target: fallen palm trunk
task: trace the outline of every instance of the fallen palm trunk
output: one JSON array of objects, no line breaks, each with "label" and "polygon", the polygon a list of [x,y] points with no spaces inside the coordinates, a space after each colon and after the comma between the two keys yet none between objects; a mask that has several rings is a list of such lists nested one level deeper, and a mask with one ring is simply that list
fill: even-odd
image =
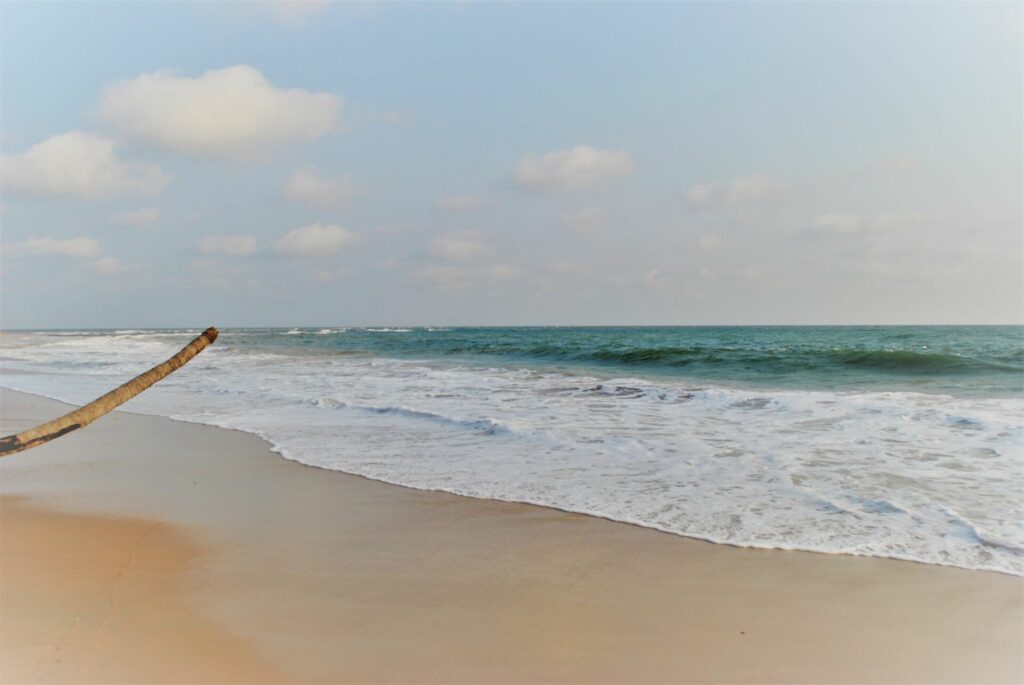
[{"label": "fallen palm trunk", "polygon": [[218,333],[216,328],[210,327],[171,358],[88,404],[61,417],[18,434],[0,438],[0,457],[6,456],[32,448],[85,426],[106,414],[131,399],[185,364],[216,340]]}]

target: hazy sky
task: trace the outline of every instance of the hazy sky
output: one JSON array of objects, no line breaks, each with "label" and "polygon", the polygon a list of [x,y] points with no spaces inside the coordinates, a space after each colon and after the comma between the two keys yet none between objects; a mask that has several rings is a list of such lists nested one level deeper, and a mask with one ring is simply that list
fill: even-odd
[{"label": "hazy sky", "polygon": [[1022,99],[1024,19],[1019,3],[616,4],[4,3],[0,4],[0,113],[2,257],[0,324],[6,327],[467,324],[1017,323],[1022,322]]}]

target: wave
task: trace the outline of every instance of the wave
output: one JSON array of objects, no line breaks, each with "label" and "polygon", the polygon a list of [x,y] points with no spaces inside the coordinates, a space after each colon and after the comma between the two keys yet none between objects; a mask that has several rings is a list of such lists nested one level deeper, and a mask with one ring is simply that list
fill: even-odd
[{"label": "wave", "polygon": [[[880,345],[805,340],[803,332],[788,334],[793,344],[723,339],[705,344],[663,344],[646,331],[614,340],[602,332],[563,333],[459,330],[425,333],[321,335],[313,328],[286,337],[281,330],[249,332],[211,349],[167,382],[134,399],[127,409],[253,432],[270,440],[285,457],[304,463],[418,488],[551,506],[728,544],[886,556],[1024,575],[1024,528],[1016,474],[1020,474],[1024,399],[927,393],[915,382],[905,392],[887,382],[877,391],[850,392],[848,387],[807,388],[735,387],[703,378],[652,377],[639,368],[661,363],[730,364],[748,377],[752,367],[822,369],[829,384],[843,367],[885,378],[897,375],[878,364],[950,365],[946,348],[929,340],[906,357]],[[145,368],[164,353],[169,341],[94,340],[14,339],[12,366],[37,372],[3,378],[3,385],[79,403],[110,389],[113,372],[130,378],[130,365]],[[1017,349],[1015,340],[1002,347],[985,341],[958,349],[952,364],[996,361]],[[505,357],[484,366],[436,353],[470,345],[483,337]],[[551,359],[587,359],[599,369],[504,362],[525,351]],[[427,349],[426,337],[439,341],[426,361],[400,353]],[[126,367],[67,368],[82,362]]]},{"label": "wave", "polygon": [[408,419],[423,420],[482,435],[495,435],[512,432],[500,422],[493,419],[462,419],[432,412],[413,409],[401,406],[378,406],[355,404],[328,398],[321,398],[304,402],[321,409],[349,409],[372,414],[386,414],[397,415]]},{"label": "wave", "polygon": [[759,350],[689,346],[577,349],[544,345],[535,345],[521,348],[472,348],[458,347],[451,350],[452,354],[472,352],[480,354],[496,354],[549,360],[643,367],[734,367],[755,370],[769,370],[777,373],[852,368],[868,372],[896,372],[916,374],[1024,373],[1023,355],[1015,353],[989,359],[947,353],[884,349],[776,350]]},{"label": "wave", "polygon": [[897,350],[840,350],[826,353],[839,364],[886,371],[897,370],[907,372],[945,372],[950,373],[980,371],[994,371],[1019,372],[1023,369],[1013,366],[955,354],[920,352]]}]

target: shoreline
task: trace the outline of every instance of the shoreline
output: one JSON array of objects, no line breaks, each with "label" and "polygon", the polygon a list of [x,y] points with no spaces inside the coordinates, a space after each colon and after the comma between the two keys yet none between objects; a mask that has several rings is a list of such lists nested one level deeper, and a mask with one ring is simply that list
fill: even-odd
[{"label": "shoreline", "polygon": [[[182,561],[181,603],[230,639],[241,640],[270,681],[438,681],[804,682],[1019,682],[1024,588],[1019,576],[871,557],[746,548],[697,540],[641,526],[528,504],[480,499],[399,486],[287,460],[253,434],[143,414],[118,412],[49,445],[0,461],[0,493],[30,498],[38,520],[71,518],[89,530],[101,528],[95,518],[170,526],[204,551],[194,555],[168,548],[167,554]],[[62,413],[57,401],[0,388],[5,434]],[[5,629],[44,620],[4,603]],[[15,679],[46,681],[39,670]],[[0,651],[7,655],[14,646],[0,635]],[[4,516],[6,526],[24,526],[23,519]],[[139,617],[140,636],[154,627]],[[115,648],[110,663],[121,663]]]},{"label": "shoreline", "polygon": [[[543,502],[469,494],[456,491],[421,487],[338,469],[334,469],[286,456],[270,439],[252,430],[219,426],[192,419],[176,418],[163,414],[120,409],[116,413],[122,414],[160,418],[185,425],[206,427],[256,438],[275,456],[301,466],[323,471],[340,473],[346,476],[419,492],[435,493],[465,498],[478,501],[499,502],[539,507],[571,515],[580,515],[696,541],[747,550],[795,552],[845,557],[880,559],[919,564],[928,566],[986,573],[994,573],[1024,579],[1024,574],[996,568],[973,568],[961,565],[907,556],[898,556],[842,551],[811,549],[803,547],[747,545],[740,543],[676,531],[641,521],[618,518],[594,512],[569,509]],[[0,384],[0,392],[21,394],[47,400],[71,409],[78,406],[63,400],[34,392],[18,390]],[[35,372],[0,367],[0,375],[31,375]]]}]

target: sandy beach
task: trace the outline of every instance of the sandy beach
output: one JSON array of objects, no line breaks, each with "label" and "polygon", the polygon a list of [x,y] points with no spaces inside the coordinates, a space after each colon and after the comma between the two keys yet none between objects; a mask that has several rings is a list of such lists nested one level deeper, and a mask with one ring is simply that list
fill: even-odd
[{"label": "sandy beach", "polygon": [[[80,432],[0,462],[2,514],[0,533],[0,678],[5,682],[1018,682],[1024,678],[1024,585],[1019,577],[873,558],[733,548],[539,507],[413,490],[288,462],[253,435],[118,411]],[[6,435],[65,412],[65,404],[4,389],[1,427]]]}]

